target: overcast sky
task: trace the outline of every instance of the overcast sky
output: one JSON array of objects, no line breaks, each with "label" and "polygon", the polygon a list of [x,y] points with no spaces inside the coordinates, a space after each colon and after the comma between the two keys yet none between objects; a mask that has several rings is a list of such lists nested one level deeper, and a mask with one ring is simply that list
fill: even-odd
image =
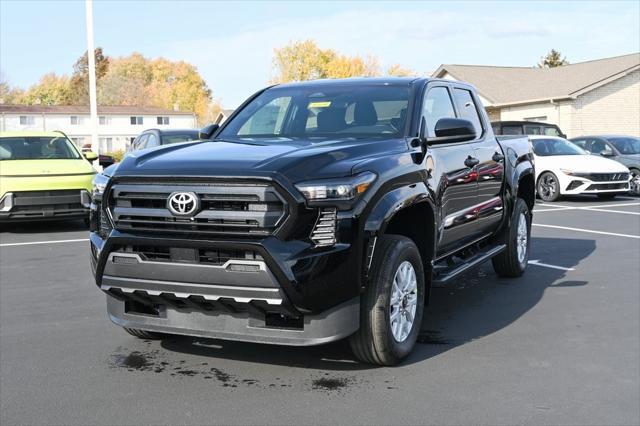
[{"label": "overcast sky", "polygon": [[[396,62],[421,74],[428,74],[444,63],[525,66],[533,66],[551,47],[560,50],[572,63],[640,51],[640,1],[526,2],[321,2],[240,2],[230,3],[199,1],[94,1],[95,42],[107,55],[118,56],[137,51],[148,57],[163,56],[174,60],[183,59],[196,66],[217,98],[228,108],[234,108],[251,93],[265,85],[273,74],[272,50],[293,40],[314,39],[320,46],[348,54],[377,55],[383,69]],[[26,87],[36,82],[43,73],[70,73],[73,64],[86,48],[84,1],[32,1],[0,0],[0,71],[11,84]]]}]

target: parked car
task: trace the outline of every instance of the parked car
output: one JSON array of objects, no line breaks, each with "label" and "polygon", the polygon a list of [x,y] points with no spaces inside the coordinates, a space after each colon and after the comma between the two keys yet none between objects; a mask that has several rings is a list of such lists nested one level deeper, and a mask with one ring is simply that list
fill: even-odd
[{"label": "parked car", "polygon": [[138,135],[132,143],[127,152],[137,151],[143,149],[156,147],[175,143],[201,139],[199,136],[200,129],[172,129],[168,130],[160,129],[147,129]]},{"label": "parked car", "polygon": [[222,127],[209,126],[215,143],[190,143],[161,147],[127,156],[111,174],[96,176],[91,231],[91,266],[97,286],[106,293],[110,320],[139,338],[161,338],[171,333],[285,345],[315,345],[349,337],[354,354],[364,362],[392,366],[408,355],[415,345],[432,284],[443,285],[489,259],[500,276],[517,277],[524,273],[528,263],[531,221],[535,194],[533,157],[527,136],[497,140],[475,90],[469,85],[448,80],[400,78],[367,78],[294,83],[267,88],[254,95]]},{"label": "parked car", "polygon": [[96,173],[90,163],[97,158],[95,153],[89,152],[82,154],[63,132],[37,132],[17,131],[15,132],[0,132],[0,221],[18,221],[52,219],[88,218],[91,200],[92,180]]},{"label": "parked car", "polygon": [[495,135],[539,135],[554,136],[566,138],[566,136],[557,125],[543,122],[523,121],[496,121],[491,123]]},{"label": "parked car", "polygon": [[[100,166],[104,168],[108,167],[112,165],[116,162],[113,156],[108,155],[104,154],[99,154],[98,158],[98,162]],[[89,143],[82,145],[82,152],[83,154],[91,152],[92,147],[90,143]]]},{"label": "parked car", "polygon": [[601,198],[611,198],[629,191],[629,170],[623,165],[615,161],[605,158],[591,155],[581,148],[565,139],[557,137],[530,136],[535,158],[536,171],[537,193],[540,198],[545,201],[556,201],[563,195],[594,194]]},{"label": "parked car", "polygon": [[602,156],[619,162],[623,164],[629,169],[632,176],[640,176],[640,138],[631,136],[615,135],[602,135],[598,136],[584,136],[568,139],[573,143],[592,154]]}]

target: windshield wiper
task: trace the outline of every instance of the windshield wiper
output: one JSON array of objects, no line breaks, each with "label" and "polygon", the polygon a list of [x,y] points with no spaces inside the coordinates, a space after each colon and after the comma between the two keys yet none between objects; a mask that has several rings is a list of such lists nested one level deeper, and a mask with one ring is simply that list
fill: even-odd
[{"label": "windshield wiper", "polygon": [[215,139],[208,140],[208,142],[220,142],[235,143],[248,145],[261,146],[266,146],[265,144],[261,144],[252,142],[243,141],[239,140],[235,140],[219,139]]}]

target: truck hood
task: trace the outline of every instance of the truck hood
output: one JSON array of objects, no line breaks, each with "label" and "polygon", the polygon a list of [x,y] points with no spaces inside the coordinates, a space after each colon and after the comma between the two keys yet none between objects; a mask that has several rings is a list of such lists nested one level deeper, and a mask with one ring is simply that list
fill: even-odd
[{"label": "truck hood", "polygon": [[587,155],[568,155],[546,156],[536,156],[536,171],[567,169],[575,172],[590,173],[611,173],[628,172],[628,168],[616,161],[598,156],[585,154]]},{"label": "truck hood", "polygon": [[127,155],[114,172],[114,176],[259,176],[271,176],[280,175],[292,182],[329,177],[335,177],[349,175],[356,164],[369,158],[385,153],[407,150],[406,140],[402,139],[348,139],[325,140],[317,143],[306,141],[282,140],[263,143],[246,143],[215,140],[164,146],[148,150],[144,150]]},{"label": "truck hood", "polygon": [[7,177],[23,177],[46,176],[77,175],[90,174],[95,174],[95,171],[88,161],[81,159],[40,159],[38,160],[4,160],[0,161],[0,176]]}]

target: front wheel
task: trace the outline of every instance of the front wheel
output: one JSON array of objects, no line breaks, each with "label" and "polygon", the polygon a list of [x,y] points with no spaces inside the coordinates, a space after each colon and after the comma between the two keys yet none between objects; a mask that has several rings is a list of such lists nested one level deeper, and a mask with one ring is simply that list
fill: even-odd
[{"label": "front wheel", "polygon": [[515,205],[509,229],[505,233],[507,248],[492,259],[493,268],[499,276],[508,277],[520,277],[524,272],[528,263],[530,244],[531,216],[527,203],[522,199],[518,198]]},{"label": "front wheel", "polygon": [[424,307],[425,293],[425,280],[422,260],[418,249],[412,239],[395,235],[384,235],[379,238],[376,250],[369,284],[362,298],[360,328],[350,339],[350,345],[356,357],[363,362],[387,366],[395,365],[410,353],[414,347],[421,324]]},{"label": "front wheel", "polygon": [[554,173],[550,172],[545,172],[539,177],[537,187],[537,192],[539,197],[544,201],[550,202],[557,201],[560,196],[560,187],[558,179]]}]

